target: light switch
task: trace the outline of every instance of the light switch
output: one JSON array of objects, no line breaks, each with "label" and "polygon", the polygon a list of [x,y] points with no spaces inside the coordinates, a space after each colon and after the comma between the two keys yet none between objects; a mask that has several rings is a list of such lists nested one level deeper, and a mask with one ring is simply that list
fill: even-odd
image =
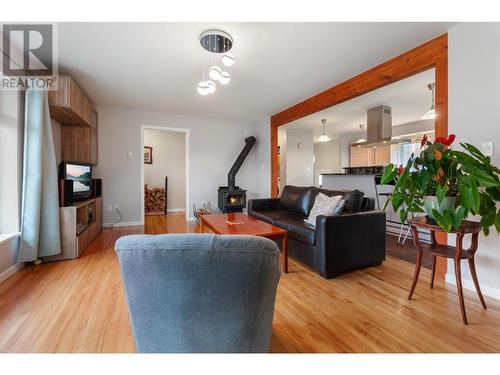
[{"label": "light switch", "polygon": [[487,156],[493,156],[494,154],[494,146],[493,142],[486,142],[481,144],[482,153]]}]

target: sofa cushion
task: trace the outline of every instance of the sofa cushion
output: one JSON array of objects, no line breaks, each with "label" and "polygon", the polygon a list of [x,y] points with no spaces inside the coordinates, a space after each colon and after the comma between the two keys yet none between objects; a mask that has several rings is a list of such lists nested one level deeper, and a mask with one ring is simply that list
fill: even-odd
[{"label": "sofa cushion", "polygon": [[362,207],[363,203],[363,199],[364,193],[358,190],[348,191],[342,191],[323,189],[317,189],[317,191],[331,197],[337,195],[341,194],[344,201],[344,206],[342,212],[345,213],[352,213],[360,211]]},{"label": "sofa cushion", "polygon": [[314,203],[313,188],[309,187],[303,187],[287,185],[284,188],[280,198],[280,204],[281,208],[297,213],[301,214],[304,216],[308,216],[311,209]]},{"label": "sofa cushion", "polygon": [[342,199],[342,195],[332,196],[334,197],[329,197],[321,193],[316,196],[315,202],[313,206],[307,219],[305,219],[306,223],[311,226],[315,227],[316,223],[316,217],[320,215],[332,215],[334,212],[334,210]]},{"label": "sofa cushion", "polygon": [[258,219],[273,225],[276,225],[276,220],[291,219],[303,220],[304,216],[296,213],[284,210],[276,210],[274,211],[255,211],[249,212],[249,215],[254,217]]},{"label": "sofa cushion", "polygon": [[277,219],[274,224],[274,225],[287,230],[288,232],[288,236],[295,239],[306,243],[311,245],[315,245],[315,229],[310,227],[311,226],[306,225],[303,218],[296,217],[294,218],[287,218]]}]

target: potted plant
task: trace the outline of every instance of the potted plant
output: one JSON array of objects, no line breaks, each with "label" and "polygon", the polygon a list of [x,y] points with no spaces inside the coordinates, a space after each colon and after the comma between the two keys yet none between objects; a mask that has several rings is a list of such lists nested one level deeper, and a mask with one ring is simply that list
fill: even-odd
[{"label": "potted plant", "polygon": [[452,134],[447,137],[437,137],[434,142],[430,142],[425,134],[421,142],[421,151],[419,155],[412,154],[406,164],[398,166],[390,164],[384,169],[381,183],[386,184],[395,180],[395,187],[384,207],[391,203],[395,213],[400,208],[400,219],[402,223],[407,219],[409,213],[426,213],[427,220],[438,225],[446,232],[450,232],[452,228],[459,228],[462,222],[470,215],[479,215],[483,232],[488,236],[490,227],[494,225],[500,234],[500,208],[497,212],[497,202],[500,202],[500,169],[492,165],[490,157],[486,156],[471,144],[461,143],[463,151],[453,150],[451,147],[456,137]]}]

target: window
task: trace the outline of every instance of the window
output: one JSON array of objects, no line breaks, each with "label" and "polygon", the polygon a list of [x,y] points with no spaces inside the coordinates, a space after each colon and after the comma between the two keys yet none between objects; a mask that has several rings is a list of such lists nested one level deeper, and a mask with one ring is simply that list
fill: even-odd
[{"label": "window", "polygon": [[19,216],[20,212],[19,201],[21,187],[19,181],[19,174],[22,169],[20,162],[19,125],[22,115],[20,115],[20,108],[22,104],[22,98],[21,93],[14,91],[2,91],[0,94],[0,234],[19,232]]},{"label": "window", "polygon": [[434,131],[426,133],[419,133],[401,137],[404,138],[409,138],[412,140],[411,143],[407,143],[401,144],[391,145],[391,162],[395,165],[406,164],[412,153],[416,155],[420,154],[421,150],[421,140],[424,134],[427,134],[429,141],[434,142]]}]

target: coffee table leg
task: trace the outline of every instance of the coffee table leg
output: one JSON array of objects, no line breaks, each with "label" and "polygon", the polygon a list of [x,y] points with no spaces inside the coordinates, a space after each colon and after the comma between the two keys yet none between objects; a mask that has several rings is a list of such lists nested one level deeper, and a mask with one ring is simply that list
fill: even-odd
[{"label": "coffee table leg", "polygon": [[282,238],[282,247],[283,263],[284,273],[288,273],[288,258],[287,239],[287,234],[285,234]]}]

